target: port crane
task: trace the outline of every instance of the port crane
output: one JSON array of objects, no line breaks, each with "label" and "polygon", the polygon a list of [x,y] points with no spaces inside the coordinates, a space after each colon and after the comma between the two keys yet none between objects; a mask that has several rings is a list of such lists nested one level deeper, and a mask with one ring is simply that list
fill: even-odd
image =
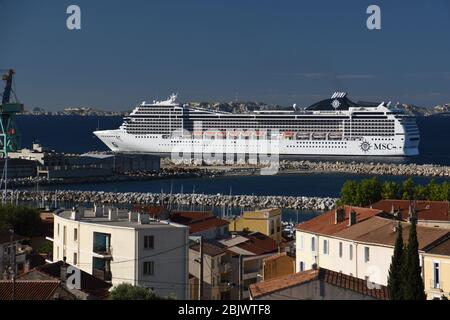
[{"label": "port crane", "polygon": [[[2,95],[2,102],[0,106],[0,157],[5,159],[8,157],[8,153],[16,151],[20,149],[20,135],[16,124],[15,117],[17,113],[23,112],[25,106],[19,102],[13,89],[13,77],[16,71],[9,69],[6,74],[3,75],[2,80],[5,81],[5,86]],[[14,101],[10,98],[14,95]]]}]

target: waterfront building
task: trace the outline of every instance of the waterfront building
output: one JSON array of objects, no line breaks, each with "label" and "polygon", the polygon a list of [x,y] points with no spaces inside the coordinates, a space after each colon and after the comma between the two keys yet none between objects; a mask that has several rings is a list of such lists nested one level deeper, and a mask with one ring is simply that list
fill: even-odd
[{"label": "waterfront building", "polygon": [[438,201],[416,200],[405,200],[387,199],[374,203],[371,207],[375,209],[379,209],[390,214],[395,218],[401,219],[407,221],[409,217],[413,212],[416,216],[418,225],[433,227],[450,228],[450,205],[449,201]]},{"label": "waterfront building", "polygon": [[440,299],[444,296],[448,299],[450,299],[450,238],[433,247],[429,250],[423,253],[424,277],[424,283],[425,291],[427,295],[427,299]]},{"label": "waterfront building", "polygon": [[323,268],[319,268],[279,277],[269,280],[250,285],[250,299],[253,300],[387,300],[389,296],[387,287],[380,285],[369,287],[365,281],[361,279]]},{"label": "waterfront building", "polygon": [[57,261],[66,258],[67,263],[74,265],[82,270],[114,285],[128,283],[152,289],[160,296],[174,295],[179,299],[188,299],[188,244],[189,229],[183,225],[167,221],[150,219],[148,215],[115,208],[108,208],[95,206],[94,209],[74,208],[70,210],[58,210],[54,214],[53,261]]},{"label": "waterfront building", "polygon": [[[296,237],[296,251],[297,271],[302,271],[319,267],[331,270],[383,285],[387,285],[388,274],[397,233],[396,228],[398,223],[402,223],[404,242],[408,241],[409,230],[411,226],[409,222],[402,222],[388,218],[382,210],[356,207],[345,206],[330,211],[297,226]],[[450,230],[442,228],[434,228],[417,226],[417,236],[419,244],[419,254],[421,258],[421,265],[423,265],[423,253],[441,240],[450,236]]]},{"label": "waterfront building", "polygon": [[230,223],[229,228],[230,232],[236,231],[240,232],[245,231],[255,232],[259,232],[268,236],[275,240],[278,244],[282,241],[281,228],[282,223],[281,220],[281,208],[272,208],[270,209],[266,209],[251,211],[244,211],[241,216],[235,217],[228,219]]}]

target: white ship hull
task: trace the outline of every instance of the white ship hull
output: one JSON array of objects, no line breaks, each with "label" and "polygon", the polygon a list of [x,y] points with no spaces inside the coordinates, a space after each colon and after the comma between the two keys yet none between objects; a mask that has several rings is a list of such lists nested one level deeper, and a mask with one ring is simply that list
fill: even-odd
[{"label": "white ship hull", "polygon": [[268,154],[291,155],[326,155],[349,156],[414,156],[419,154],[418,141],[406,143],[401,134],[394,138],[378,137],[366,137],[362,139],[348,140],[254,140],[237,139],[233,140],[219,139],[215,140],[184,138],[164,138],[160,135],[153,135],[149,137],[132,135],[120,130],[107,130],[105,131],[97,131],[93,133],[114,152],[135,153],[170,154],[174,153],[211,154]]}]

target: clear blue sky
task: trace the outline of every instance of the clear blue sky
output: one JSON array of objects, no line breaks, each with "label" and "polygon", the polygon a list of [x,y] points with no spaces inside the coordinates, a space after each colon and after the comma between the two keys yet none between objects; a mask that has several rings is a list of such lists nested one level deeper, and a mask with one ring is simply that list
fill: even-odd
[{"label": "clear blue sky", "polygon": [[[72,106],[91,106],[109,110],[126,110],[139,101],[165,97],[173,91],[178,92],[182,101],[228,101],[236,99],[261,101],[286,105],[294,103],[305,106],[328,96],[335,90],[346,90],[353,99],[398,101],[427,106],[450,102],[450,0],[420,1],[369,1],[361,0],[329,1],[317,0],[309,2],[297,0],[121,0],[0,0],[0,69],[12,67],[17,71],[16,86],[19,97],[28,108],[39,106],[51,110]],[[82,13],[82,30],[69,32],[66,27],[66,7],[71,4],[80,5]],[[381,7],[382,30],[369,31],[366,27],[366,7],[374,3]]]}]

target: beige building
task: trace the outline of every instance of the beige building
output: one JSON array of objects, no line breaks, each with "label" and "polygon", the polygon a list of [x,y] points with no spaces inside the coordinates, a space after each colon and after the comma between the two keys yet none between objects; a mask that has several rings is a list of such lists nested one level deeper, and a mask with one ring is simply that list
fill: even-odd
[{"label": "beige building", "polygon": [[423,254],[424,276],[424,283],[425,291],[427,295],[427,299],[442,299],[443,295],[450,299],[450,239],[446,240],[432,248]]},{"label": "beige building", "polygon": [[282,225],[281,218],[281,208],[273,208],[271,209],[267,209],[252,211],[247,211],[242,213],[242,215],[229,220],[230,223],[229,228],[230,232],[236,231],[237,232],[247,231],[252,232],[259,232],[266,235],[270,237],[278,243],[282,242],[281,225]]},{"label": "beige building", "polygon": [[290,256],[285,252],[280,253],[272,255],[263,259],[262,273],[262,277],[263,281],[270,280],[282,276],[284,276],[295,273],[295,269],[296,263],[295,257]]},{"label": "beige building", "polygon": [[158,295],[165,296],[172,294],[179,299],[188,299],[188,227],[166,221],[151,220],[148,215],[111,208],[94,207],[93,210],[78,208],[56,211],[54,215],[54,232],[53,245],[53,261],[58,261],[66,257],[66,262],[105,281],[110,281],[114,286],[124,282],[153,289]]},{"label": "beige building", "polygon": [[[230,297],[231,286],[230,282],[231,276],[231,258],[225,247],[213,243],[203,242],[203,291],[202,300],[229,300],[231,296]],[[191,276],[191,290],[190,297],[194,300],[198,299],[199,293],[200,265],[200,244],[195,244],[189,248],[189,272]]]},{"label": "beige building", "polygon": [[[345,206],[345,207],[332,210],[302,224],[298,225],[296,235],[296,251],[297,271],[312,269],[316,266],[338,272],[368,281],[387,286],[388,274],[396,238],[396,227],[399,222],[385,217],[382,210]],[[422,259],[426,249],[449,236],[450,230],[443,228],[433,228],[417,226],[417,236],[419,244],[419,253]],[[402,221],[404,242],[408,241],[409,230],[411,225]]]}]

